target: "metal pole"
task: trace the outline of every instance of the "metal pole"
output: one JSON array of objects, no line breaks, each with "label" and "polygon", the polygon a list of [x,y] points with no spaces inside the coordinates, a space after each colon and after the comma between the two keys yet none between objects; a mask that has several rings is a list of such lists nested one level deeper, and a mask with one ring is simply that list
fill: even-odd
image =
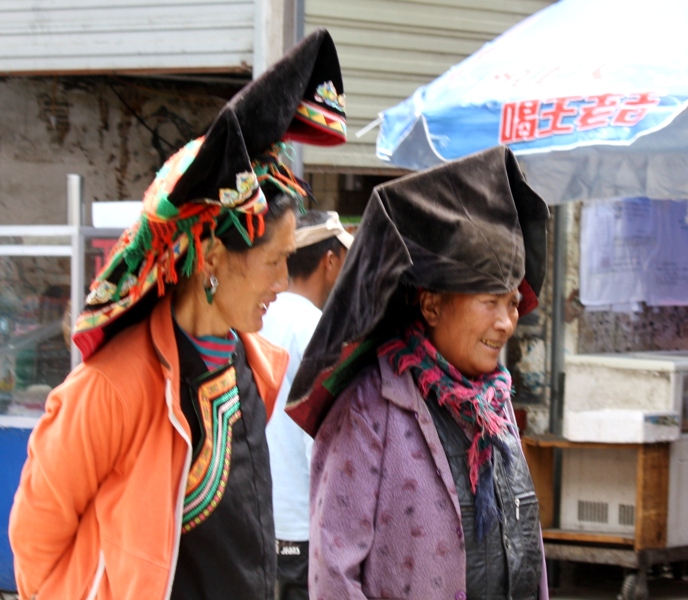
[{"label": "metal pole", "polygon": [[[301,40],[305,34],[305,0],[293,0],[292,15],[291,23],[285,19],[285,50],[290,48]],[[291,168],[293,172],[297,177],[304,178],[303,149],[303,144],[294,142],[292,144],[294,153],[291,159]],[[291,32],[286,30],[291,28]],[[285,4],[289,5],[289,1]]]},{"label": "metal pole", "polygon": [[[565,203],[554,207],[553,269],[551,359],[550,376],[550,433],[560,436],[563,430],[564,357],[565,352],[564,337],[564,320],[567,244],[567,229],[568,207]],[[553,527],[559,527],[560,521],[562,466],[562,452],[560,448],[554,448],[553,479]]]},{"label": "metal pole", "polygon": [[256,0],[253,4],[254,8],[254,23],[252,76],[254,80],[267,69],[268,62],[267,55],[267,25],[266,25],[268,10],[268,0]]},{"label": "metal pole", "polygon": [[568,208],[567,203],[554,206],[554,232],[552,314],[551,358],[550,379],[550,432],[557,435],[562,435],[564,368],[564,358],[565,354],[564,339],[564,321],[567,243],[567,230]]},{"label": "metal pole", "polygon": [[295,38],[296,42],[300,41],[305,35],[305,0],[295,0]]},{"label": "metal pole", "polygon": [[[73,331],[76,320],[83,307],[85,282],[84,255],[84,239],[81,233],[83,202],[83,177],[76,174],[67,174],[68,224],[73,227],[71,239],[71,307],[70,311],[72,332]],[[75,368],[81,361],[81,354],[72,341],[71,346],[71,368]]]}]

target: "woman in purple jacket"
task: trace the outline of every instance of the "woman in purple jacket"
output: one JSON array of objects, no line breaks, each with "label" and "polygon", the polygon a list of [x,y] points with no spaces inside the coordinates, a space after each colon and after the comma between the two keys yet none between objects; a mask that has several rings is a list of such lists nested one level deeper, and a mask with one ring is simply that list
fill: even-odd
[{"label": "woman in purple jacket", "polygon": [[535,308],[544,277],[548,210],[543,200],[528,187],[510,150],[501,147],[375,187],[349,256],[293,384],[288,411],[314,437],[311,491],[310,597],[317,600],[378,598],[484,600],[540,600],[548,598],[536,495],[518,437],[511,404],[511,376],[498,359],[520,316]]}]

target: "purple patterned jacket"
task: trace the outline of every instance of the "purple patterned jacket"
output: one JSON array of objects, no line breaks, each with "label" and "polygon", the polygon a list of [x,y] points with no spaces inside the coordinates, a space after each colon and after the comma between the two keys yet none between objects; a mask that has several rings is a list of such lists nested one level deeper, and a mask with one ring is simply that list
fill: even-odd
[{"label": "purple patterned jacket", "polygon": [[[458,500],[454,480],[433,420],[409,373],[396,377],[387,361],[379,361],[379,367],[363,370],[338,398],[316,436],[312,459],[309,587],[311,600],[379,599],[436,600],[466,600],[465,553]],[[539,600],[549,600],[544,567]]]}]

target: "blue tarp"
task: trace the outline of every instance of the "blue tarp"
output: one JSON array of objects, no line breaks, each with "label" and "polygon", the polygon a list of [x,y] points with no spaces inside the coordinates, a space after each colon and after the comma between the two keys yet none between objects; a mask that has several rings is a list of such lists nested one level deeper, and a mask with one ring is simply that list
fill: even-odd
[{"label": "blue tarp", "polygon": [[15,492],[18,486],[21,470],[27,456],[27,445],[31,429],[20,427],[6,427],[0,426],[0,578],[0,591],[16,591],[13,567],[13,556],[9,545],[8,534],[8,523],[10,510]]}]

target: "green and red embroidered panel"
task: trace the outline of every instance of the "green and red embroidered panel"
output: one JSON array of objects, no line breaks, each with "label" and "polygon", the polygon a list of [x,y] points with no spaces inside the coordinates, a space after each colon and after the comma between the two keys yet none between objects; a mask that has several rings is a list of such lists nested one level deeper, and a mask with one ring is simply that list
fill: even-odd
[{"label": "green and red embroidered panel", "polygon": [[232,441],[232,427],[241,417],[240,402],[234,366],[231,366],[218,377],[202,384],[199,389],[198,396],[201,424],[204,434],[203,444],[190,470],[186,488],[182,524],[182,530],[185,534],[204,521],[217,507],[225,491],[230,472]]}]

